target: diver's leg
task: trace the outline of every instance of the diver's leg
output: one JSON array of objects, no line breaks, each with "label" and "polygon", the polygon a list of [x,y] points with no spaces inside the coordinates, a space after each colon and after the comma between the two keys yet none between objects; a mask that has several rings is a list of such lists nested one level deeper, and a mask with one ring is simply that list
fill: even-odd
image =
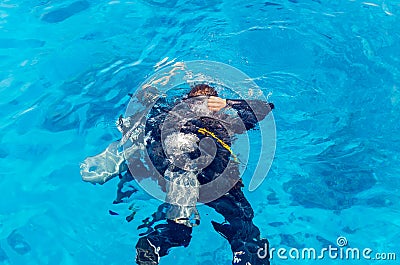
[{"label": "diver's leg", "polygon": [[206,204],[225,217],[227,223],[219,224],[221,223],[212,222],[214,229],[222,235],[229,241],[233,255],[233,259],[232,264],[243,265],[269,265],[269,252],[267,239],[261,239],[259,229],[253,223],[254,212],[250,204],[244,195],[241,189],[242,186],[240,182],[226,194],[219,198]]},{"label": "diver's leg", "polygon": [[190,241],[191,237],[192,228],[184,225],[176,223],[171,220],[167,220],[168,224],[160,224],[156,226],[154,231],[147,235],[139,239],[136,245],[136,263],[140,265],[152,265],[159,264],[160,257],[167,255],[170,248],[182,246],[187,247]]}]

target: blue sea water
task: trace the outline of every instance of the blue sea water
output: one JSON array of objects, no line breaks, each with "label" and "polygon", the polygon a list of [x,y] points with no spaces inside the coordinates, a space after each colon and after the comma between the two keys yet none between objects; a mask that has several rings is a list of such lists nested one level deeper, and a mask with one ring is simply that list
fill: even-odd
[{"label": "blue sea water", "polygon": [[[277,147],[274,161],[266,179],[261,187],[252,192],[245,192],[256,213],[254,221],[274,248],[311,247],[320,249],[330,244],[335,246],[338,236],[346,237],[351,248],[370,248],[375,252],[395,252],[400,260],[400,174],[399,165],[400,135],[400,0],[335,0],[279,0],[275,1],[211,0],[188,1],[182,0],[120,0],[102,1],[86,0],[70,1],[2,0],[0,4],[0,195],[0,264],[61,264],[65,265],[134,264],[134,246],[138,238],[137,224],[156,209],[158,202],[150,199],[139,199],[134,202],[138,210],[134,221],[127,223],[122,215],[110,216],[109,209],[124,213],[129,205],[112,205],[117,184],[116,179],[102,186],[81,182],[78,165],[85,157],[99,153],[111,142],[120,137],[113,123],[129,102],[129,95],[155,70],[154,66],[161,61],[213,60],[236,67],[254,79],[275,104],[274,115],[277,133]],[[210,221],[223,219],[207,207],[200,207],[203,223],[194,229],[190,247],[174,249],[160,264],[232,264],[229,244],[211,228]],[[367,260],[281,260],[275,257],[271,264],[373,264]],[[386,261],[392,265],[399,261]]]}]

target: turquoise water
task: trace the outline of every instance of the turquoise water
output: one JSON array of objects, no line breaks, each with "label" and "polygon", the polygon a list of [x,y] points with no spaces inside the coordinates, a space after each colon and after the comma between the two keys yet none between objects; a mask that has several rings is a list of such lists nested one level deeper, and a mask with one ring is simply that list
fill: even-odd
[{"label": "turquoise water", "polygon": [[[399,177],[400,123],[400,1],[316,1],[307,0],[275,1],[155,1],[50,1],[3,0],[0,4],[0,143],[0,195],[0,264],[108,264],[134,264],[134,246],[138,238],[136,226],[156,209],[158,201],[142,198],[134,202],[139,209],[134,221],[127,223],[123,217],[129,205],[112,205],[117,184],[116,180],[99,187],[81,181],[78,164],[87,156],[99,153],[112,141],[120,136],[113,123],[129,101],[129,96],[146,77],[154,72],[156,63],[161,61],[214,60],[234,66],[251,76],[275,104],[274,114],[277,130],[277,146],[275,159],[263,185],[254,192],[245,192],[256,213],[255,222],[274,247],[321,248],[329,244],[336,245],[337,236],[345,236],[351,247],[370,248],[377,252],[396,252],[400,259]],[[210,220],[223,220],[209,208],[201,207],[202,224],[194,230],[191,246],[172,250],[169,256],[162,259],[161,264],[230,264],[231,254],[227,242],[211,228]],[[271,264],[342,264],[372,264],[365,260],[340,261],[328,259],[317,261],[287,261],[274,258]],[[120,212],[120,216],[109,216],[110,209]]]}]

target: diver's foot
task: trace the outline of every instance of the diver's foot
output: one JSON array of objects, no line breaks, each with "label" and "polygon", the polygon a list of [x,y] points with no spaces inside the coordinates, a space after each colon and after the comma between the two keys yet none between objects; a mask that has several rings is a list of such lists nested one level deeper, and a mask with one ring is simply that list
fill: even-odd
[{"label": "diver's foot", "polygon": [[159,264],[159,260],[160,258],[158,253],[159,249],[151,243],[148,239],[144,238],[140,238],[136,246],[136,263],[140,265],[155,265]]},{"label": "diver's foot", "polygon": [[233,254],[234,256],[232,262],[233,265],[270,265],[269,258],[269,244],[267,239],[262,239],[255,242],[242,242],[239,244],[235,243],[239,246],[234,250]]}]

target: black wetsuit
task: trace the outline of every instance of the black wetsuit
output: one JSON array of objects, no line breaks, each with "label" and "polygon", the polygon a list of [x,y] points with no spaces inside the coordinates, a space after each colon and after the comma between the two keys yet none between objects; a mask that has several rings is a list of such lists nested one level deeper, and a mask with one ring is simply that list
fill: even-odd
[{"label": "black wetsuit", "polygon": [[[226,238],[229,242],[234,255],[232,264],[254,265],[269,264],[268,258],[260,259],[257,255],[257,250],[268,245],[268,240],[260,238],[260,232],[253,222],[254,213],[250,204],[244,195],[242,189],[243,185],[240,176],[239,168],[236,163],[231,163],[228,175],[236,177],[233,187],[227,193],[216,199],[205,204],[213,208],[227,220],[223,224],[212,222],[214,229]],[[158,264],[160,257],[165,256],[172,247],[188,246],[191,238],[192,227],[166,219],[166,223],[157,225],[139,240],[136,246],[137,255],[136,260],[137,264]],[[147,151],[153,164],[162,177],[166,169],[170,166],[161,143],[161,127],[168,113],[174,105],[164,101],[160,101],[152,109],[146,124],[146,134],[151,136],[147,143]],[[242,133],[255,127],[258,122],[263,119],[274,108],[273,104],[257,100],[227,100],[227,105],[238,113],[242,126],[236,126],[237,120],[224,119],[235,133]],[[225,128],[227,124],[221,124],[221,120],[213,119],[208,116],[188,121],[182,125],[180,132],[190,134],[194,134],[200,139],[208,136],[199,132],[199,128],[205,128],[230,147],[232,143],[231,137]],[[212,162],[197,175],[198,181],[202,184],[208,183],[217,177],[221,172],[227,168],[229,161],[232,161],[232,153],[220,143],[216,143],[217,149],[216,154]],[[196,150],[188,155],[194,159],[200,156],[200,151]],[[182,170],[178,168],[172,168],[177,171]],[[162,211],[162,206],[158,212]]]}]

